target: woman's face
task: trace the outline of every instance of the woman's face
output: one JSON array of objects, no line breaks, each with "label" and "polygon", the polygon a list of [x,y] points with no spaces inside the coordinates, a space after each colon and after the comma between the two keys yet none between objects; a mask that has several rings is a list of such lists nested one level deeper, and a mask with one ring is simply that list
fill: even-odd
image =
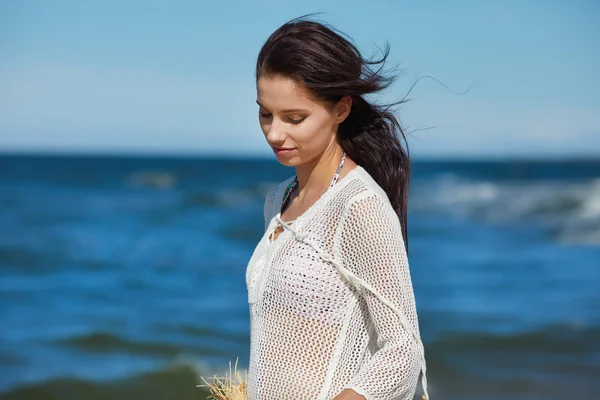
[{"label": "woman's face", "polygon": [[268,143],[273,149],[280,163],[289,166],[297,166],[313,160],[335,145],[337,128],[349,113],[351,102],[348,96],[334,106],[327,107],[326,103],[314,98],[304,86],[288,78],[278,76],[260,77],[257,83],[257,102],[259,106],[259,119],[262,130]]}]

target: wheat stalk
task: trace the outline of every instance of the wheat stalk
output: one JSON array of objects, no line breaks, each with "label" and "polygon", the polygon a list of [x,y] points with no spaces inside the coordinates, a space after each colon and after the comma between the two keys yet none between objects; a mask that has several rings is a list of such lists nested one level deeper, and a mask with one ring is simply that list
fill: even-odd
[{"label": "wheat stalk", "polygon": [[237,371],[238,358],[237,357],[233,373],[233,375],[231,369],[231,360],[229,363],[229,377],[226,372],[225,377],[212,376],[212,382],[207,382],[202,376],[200,377],[205,384],[196,386],[200,387],[208,387],[210,391],[208,399],[219,400],[247,400],[247,390],[246,392],[247,384],[246,382],[247,378],[247,371],[245,371],[243,380],[239,371]]}]

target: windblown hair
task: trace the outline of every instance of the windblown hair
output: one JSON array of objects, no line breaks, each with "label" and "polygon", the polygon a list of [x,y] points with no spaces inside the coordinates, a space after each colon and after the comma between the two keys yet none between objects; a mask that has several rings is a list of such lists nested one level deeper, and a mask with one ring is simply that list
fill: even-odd
[{"label": "windblown hair", "polygon": [[[396,117],[389,109],[403,101],[384,106],[367,101],[364,96],[388,88],[395,80],[395,76],[386,76],[382,71],[389,52],[389,47],[386,43],[382,58],[374,61],[363,58],[356,46],[340,32],[334,28],[302,16],[287,22],[271,34],[259,52],[256,67],[256,80],[264,76],[282,76],[292,79],[301,84],[318,98],[331,105],[337,103],[344,95],[352,96],[352,106],[349,116],[340,124],[337,134],[338,142],[349,157],[366,170],[385,191],[400,220],[406,248],[408,253],[407,211],[410,176],[410,159],[405,134]],[[381,65],[376,71],[372,68],[377,65]]]}]

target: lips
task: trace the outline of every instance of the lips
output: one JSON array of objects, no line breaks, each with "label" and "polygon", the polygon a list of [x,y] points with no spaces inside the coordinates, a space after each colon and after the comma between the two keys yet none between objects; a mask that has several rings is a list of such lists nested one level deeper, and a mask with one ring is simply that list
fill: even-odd
[{"label": "lips", "polygon": [[272,147],[274,153],[279,154],[285,154],[289,153],[295,149],[293,148],[282,148]]}]

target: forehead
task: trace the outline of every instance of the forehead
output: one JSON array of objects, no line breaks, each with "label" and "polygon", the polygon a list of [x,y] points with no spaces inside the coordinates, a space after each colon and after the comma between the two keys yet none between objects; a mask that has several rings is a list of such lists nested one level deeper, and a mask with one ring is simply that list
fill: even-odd
[{"label": "forehead", "polygon": [[279,76],[264,76],[259,78],[257,85],[257,99],[263,106],[272,110],[298,108],[313,108],[322,106],[318,100],[312,95],[306,87],[292,79]]}]

